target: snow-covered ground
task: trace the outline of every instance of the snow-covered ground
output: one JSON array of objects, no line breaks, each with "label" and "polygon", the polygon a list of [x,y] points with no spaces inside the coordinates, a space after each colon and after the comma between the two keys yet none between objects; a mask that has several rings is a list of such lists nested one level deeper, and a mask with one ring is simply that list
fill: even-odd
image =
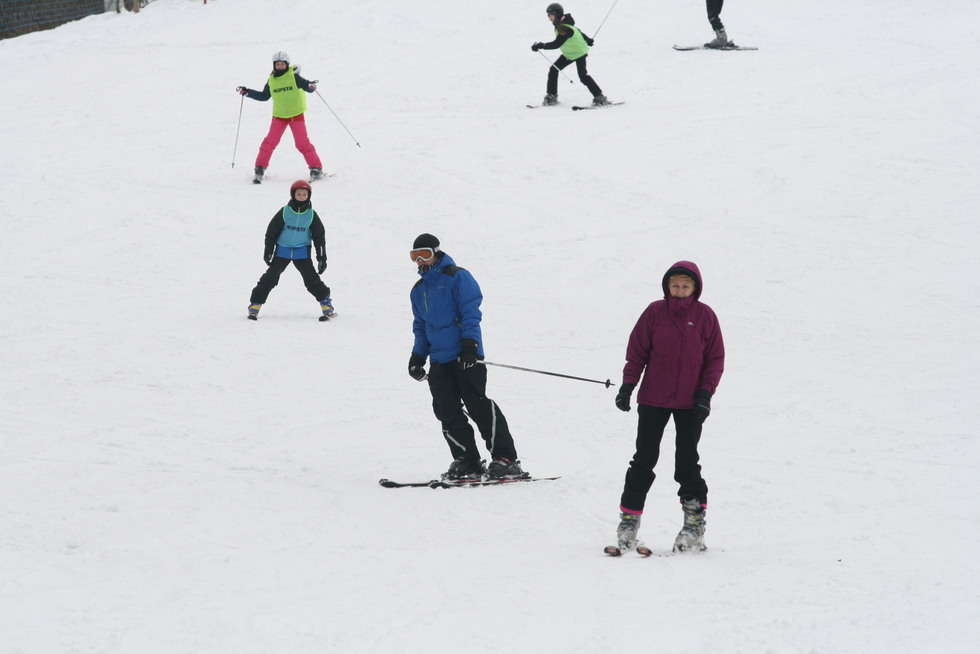
[{"label": "snow-covered ground", "polygon": [[[709,38],[702,2],[621,2],[599,35],[589,68],[607,94],[628,104],[599,112],[524,109],[543,95],[546,63],[527,46],[550,37],[543,2],[324,2],[317,0],[158,0],[138,15],[111,13],[0,43],[5,85],[0,112],[0,217],[5,238],[0,277],[0,652],[11,653],[527,652],[976,652],[980,636],[977,410],[980,169],[977,4],[968,0],[925,3],[731,1],[722,14],[733,38],[759,52],[674,52],[670,46]],[[600,553],[613,536],[623,473],[631,453],[636,419],[613,408],[614,389],[492,368],[488,391],[508,415],[525,468],[560,481],[478,490],[381,489],[377,478],[427,479],[449,463],[426,387],[409,380],[411,240],[430,230],[484,288],[484,338],[490,360],[618,381],[628,332],[674,260],[692,258],[705,272],[705,300],[721,317],[728,364],[701,442],[710,494],[706,555],[614,561]],[[246,101],[235,168],[230,166],[240,103],[234,86],[262,87],[274,50],[287,49],[363,144],[359,150],[314,95],[308,115],[311,137],[335,178],[314,186],[313,202],[325,220],[336,321],[323,325],[295,270],[286,271],[257,324],[244,320],[249,291],[260,273],[263,229],[306,167],[286,134],[261,187],[248,182],[272,106]],[[640,533],[658,551],[668,550],[681,518],[667,448]],[[587,33],[595,30],[609,2],[565,3]],[[581,85],[561,81],[565,105],[589,99]]]}]

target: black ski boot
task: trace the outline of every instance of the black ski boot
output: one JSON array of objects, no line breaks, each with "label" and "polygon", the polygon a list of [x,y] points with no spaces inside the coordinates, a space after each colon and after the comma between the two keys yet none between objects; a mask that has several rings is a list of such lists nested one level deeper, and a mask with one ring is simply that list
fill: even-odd
[{"label": "black ski boot", "polygon": [[684,517],[684,524],[674,541],[673,552],[686,552],[691,551],[698,552],[706,550],[704,543],[706,505],[705,507],[698,498],[688,498],[681,501]]},{"label": "black ski boot", "polygon": [[541,105],[546,106],[553,106],[559,104],[557,94],[549,94],[551,93],[545,95]]},{"label": "black ski boot", "polygon": [[253,184],[261,184],[263,180],[264,172],[265,168],[261,166],[255,166],[254,171]]},{"label": "black ski boot", "polygon": [[324,175],[322,168],[310,168],[309,172],[310,176],[310,182],[317,181],[323,179]]},{"label": "black ski boot", "polygon": [[486,472],[488,479],[518,479],[528,477],[528,473],[524,472],[521,467],[519,460],[511,460],[503,457],[493,459],[487,468]]},{"label": "black ski boot", "polygon": [[448,471],[441,476],[443,481],[481,480],[485,471],[483,461],[466,458],[460,458],[454,460],[450,465]]}]

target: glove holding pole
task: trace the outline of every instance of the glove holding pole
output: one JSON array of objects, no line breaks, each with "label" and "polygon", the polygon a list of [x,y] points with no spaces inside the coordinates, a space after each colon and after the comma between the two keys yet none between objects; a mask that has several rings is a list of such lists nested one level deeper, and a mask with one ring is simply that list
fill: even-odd
[{"label": "glove holding pole", "polygon": [[631,395],[636,385],[635,383],[625,383],[621,385],[619,392],[616,394],[615,403],[616,407],[622,411],[627,412],[631,409],[630,401]]}]

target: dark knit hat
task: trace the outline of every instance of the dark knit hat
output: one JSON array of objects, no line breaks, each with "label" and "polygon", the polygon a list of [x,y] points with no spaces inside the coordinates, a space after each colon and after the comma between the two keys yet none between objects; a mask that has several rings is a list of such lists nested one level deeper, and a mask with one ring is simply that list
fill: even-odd
[{"label": "dark knit hat", "polygon": [[440,245],[440,240],[435,236],[428,233],[423,233],[416,238],[413,244],[413,249],[422,248],[430,248],[437,249]]}]

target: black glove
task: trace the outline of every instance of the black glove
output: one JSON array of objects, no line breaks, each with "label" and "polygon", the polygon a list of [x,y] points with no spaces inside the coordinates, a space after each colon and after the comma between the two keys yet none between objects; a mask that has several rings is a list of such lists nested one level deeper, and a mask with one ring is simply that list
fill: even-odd
[{"label": "black glove", "polygon": [[411,377],[417,381],[423,381],[426,377],[426,372],[424,366],[426,361],[426,357],[412,352],[408,366],[408,372]]},{"label": "black glove", "polygon": [[461,339],[461,350],[458,359],[460,367],[465,370],[470,368],[476,365],[478,346],[476,341],[472,339]]},{"label": "black glove", "polygon": [[327,261],[326,257],[318,257],[317,262],[317,274],[323,274],[327,267]]},{"label": "black glove", "polygon": [[267,265],[271,265],[273,261],[274,257],[274,251],[269,251],[265,251],[263,256],[263,260]]},{"label": "black glove", "polygon": [[247,87],[243,86],[240,86],[236,87],[236,92],[237,92],[241,95],[245,96],[248,92],[248,91]]},{"label": "black glove", "polygon": [[615,398],[615,405],[622,411],[627,412],[631,410],[630,401],[631,395],[636,385],[635,383],[623,383],[620,388],[620,389]]},{"label": "black glove", "polygon": [[541,49],[544,45],[542,42],[536,42],[531,46],[531,50],[536,52],[537,51]]},{"label": "black glove", "polygon": [[700,424],[706,420],[710,413],[710,403],[711,393],[703,388],[695,392],[693,409],[696,420]]},{"label": "black glove", "polygon": [[588,46],[593,46],[595,41],[594,39],[587,36],[583,34],[583,36]]}]

